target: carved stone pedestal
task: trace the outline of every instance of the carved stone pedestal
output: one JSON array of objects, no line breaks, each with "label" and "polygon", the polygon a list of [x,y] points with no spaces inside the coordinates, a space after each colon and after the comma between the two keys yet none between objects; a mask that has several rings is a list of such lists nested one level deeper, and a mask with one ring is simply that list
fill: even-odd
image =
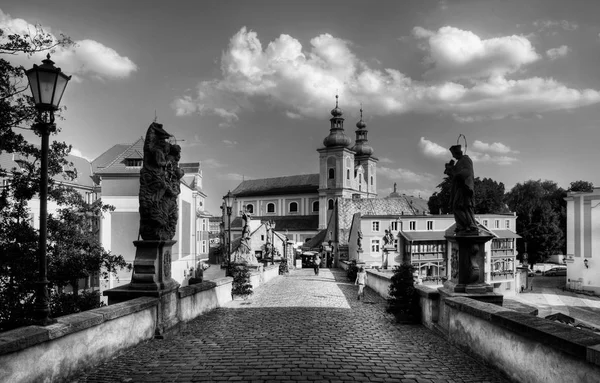
[{"label": "carved stone pedestal", "polygon": [[[396,250],[395,246],[391,245],[386,245],[383,247],[382,258],[382,267],[385,269],[398,263],[395,260]],[[391,253],[392,257],[391,261],[389,258]]]},{"label": "carved stone pedestal", "polygon": [[155,337],[162,338],[168,333],[178,333],[177,304],[177,293],[179,285],[171,276],[171,248],[177,242],[172,240],[167,241],[155,240],[133,241],[136,248],[136,255],[134,261],[131,283],[104,291],[104,295],[108,297],[108,305],[122,302],[144,296],[158,297],[159,301]]},{"label": "carved stone pedestal", "polygon": [[489,284],[485,283],[485,272],[484,268],[485,258],[485,243],[491,240],[494,236],[486,234],[480,234],[470,235],[458,233],[455,235],[445,237],[451,244],[451,249],[450,272],[449,278],[439,290],[442,297],[447,296],[464,296],[481,301],[502,305],[503,297],[501,294],[493,293],[493,287]]}]

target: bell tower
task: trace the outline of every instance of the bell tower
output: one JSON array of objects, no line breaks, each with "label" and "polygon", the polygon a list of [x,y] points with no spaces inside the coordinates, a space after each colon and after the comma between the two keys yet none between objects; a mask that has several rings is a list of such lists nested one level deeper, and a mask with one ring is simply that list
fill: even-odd
[{"label": "bell tower", "polygon": [[378,159],[373,156],[374,149],[368,144],[368,131],[366,127],[366,124],[363,119],[363,110],[361,105],[360,114],[360,119],[357,123],[356,138],[355,145],[351,148],[355,153],[355,157],[356,167],[361,166],[364,170],[363,178],[359,184],[358,192],[361,196],[361,198],[377,198],[377,187],[376,170]]},{"label": "bell tower", "polygon": [[353,193],[352,186],[352,181],[354,178],[354,170],[355,162],[354,153],[349,147],[351,143],[351,139],[345,135],[343,126],[344,122],[343,113],[338,104],[338,95],[336,95],[336,107],[331,111],[330,126],[330,132],[323,142],[324,147],[317,149],[319,153],[319,167],[320,171],[319,190],[319,229],[325,229],[334,208],[335,202],[338,197],[351,198]]}]

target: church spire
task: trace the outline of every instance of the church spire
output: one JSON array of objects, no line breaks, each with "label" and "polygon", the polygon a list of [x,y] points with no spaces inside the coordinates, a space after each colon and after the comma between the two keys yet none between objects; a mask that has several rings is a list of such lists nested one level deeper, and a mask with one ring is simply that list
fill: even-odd
[{"label": "church spire", "polygon": [[355,132],[356,132],[356,137],[355,144],[351,149],[356,152],[356,156],[370,156],[374,153],[373,148],[368,145],[367,142],[368,141],[367,136],[368,131],[366,128],[366,124],[363,119],[363,111],[362,104],[361,102],[360,115],[360,119],[355,126],[358,128]]},{"label": "church spire", "polygon": [[339,108],[338,101],[338,96],[336,93],[336,104],[335,108],[331,110],[332,117],[330,120],[331,124],[330,129],[330,134],[324,139],[323,143],[325,147],[348,147],[351,143],[351,139],[345,135],[343,126],[344,118],[342,117],[343,111]]}]

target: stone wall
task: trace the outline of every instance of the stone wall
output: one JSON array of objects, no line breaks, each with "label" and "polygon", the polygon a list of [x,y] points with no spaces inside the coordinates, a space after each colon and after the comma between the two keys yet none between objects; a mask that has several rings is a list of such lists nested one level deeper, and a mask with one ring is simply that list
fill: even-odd
[{"label": "stone wall", "polygon": [[374,269],[366,269],[367,275],[367,286],[376,292],[382,297],[386,299],[388,298],[389,286],[391,281],[392,273],[386,272],[380,272]]},{"label": "stone wall", "polygon": [[[46,382],[66,380],[78,371],[100,363],[112,357],[120,351],[155,337],[157,328],[161,326],[158,319],[165,316],[159,312],[161,304],[160,298],[148,297],[140,297],[120,303],[80,313],[57,318],[57,323],[46,327],[36,326],[28,326],[5,332],[0,334],[0,382]],[[177,329],[182,324],[231,301],[232,277],[227,277],[179,288],[174,295],[174,323],[169,323]],[[278,276],[278,265],[272,265],[250,272],[253,289]]]}]

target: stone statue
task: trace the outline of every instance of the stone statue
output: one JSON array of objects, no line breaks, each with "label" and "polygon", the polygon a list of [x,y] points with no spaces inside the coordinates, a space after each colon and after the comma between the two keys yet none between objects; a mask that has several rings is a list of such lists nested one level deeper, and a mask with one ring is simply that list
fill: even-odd
[{"label": "stone statue", "polygon": [[362,230],[358,230],[357,235],[357,243],[358,249],[362,249],[362,241],[363,235],[361,231]]},{"label": "stone statue", "polygon": [[250,223],[251,218],[249,213],[245,210],[240,212],[242,219],[244,222],[242,232],[240,245],[239,249],[239,253],[246,254],[250,253]]},{"label": "stone statue", "polygon": [[473,235],[478,233],[477,226],[474,215],[474,205],[473,201],[474,189],[474,173],[472,160],[466,155],[462,153],[461,145],[454,145],[449,149],[452,154],[453,158],[457,160],[456,163],[452,160],[446,164],[444,173],[450,177],[451,183],[451,195],[450,199],[451,209],[453,211],[456,224],[455,232],[460,233]]},{"label": "stone statue", "polygon": [[385,230],[385,234],[383,238],[384,243],[384,247],[393,245],[393,239],[394,241],[393,235],[390,230]]},{"label": "stone statue", "polygon": [[143,240],[170,240],[174,237],[178,218],[177,197],[180,193],[180,180],[185,173],[178,166],[181,148],[177,145],[172,145],[166,140],[171,136],[163,129],[162,124],[153,122],[148,129],[144,144],[144,153],[143,166],[140,172],[139,209],[140,217],[140,227],[139,234]]}]

